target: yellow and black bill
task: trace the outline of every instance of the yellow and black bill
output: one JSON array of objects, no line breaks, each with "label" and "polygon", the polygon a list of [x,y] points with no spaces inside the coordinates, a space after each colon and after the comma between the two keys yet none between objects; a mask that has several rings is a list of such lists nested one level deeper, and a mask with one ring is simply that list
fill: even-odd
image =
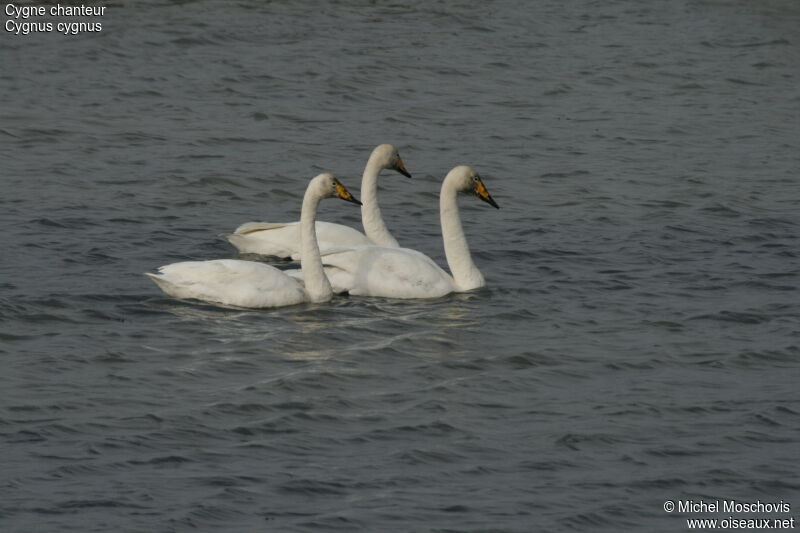
[{"label": "yellow and black bill", "polygon": [[474,193],[478,198],[488,203],[494,207],[500,209],[498,205],[491,196],[480,178],[476,176],[475,178]]},{"label": "yellow and black bill", "polygon": [[337,196],[342,199],[362,206],[362,202],[356,198],[337,180],[334,184]]},{"label": "yellow and black bill", "polygon": [[394,169],[408,178],[412,177],[410,173],[406,170],[404,163],[401,157],[398,155]]}]

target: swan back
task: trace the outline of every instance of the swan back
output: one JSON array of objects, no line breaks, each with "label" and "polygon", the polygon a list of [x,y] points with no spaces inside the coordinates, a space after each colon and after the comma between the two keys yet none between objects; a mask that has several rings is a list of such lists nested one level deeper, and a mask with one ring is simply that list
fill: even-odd
[{"label": "swan back", "polygon": [[146,273],[166,294],[179,299],[195,299],[240,307],[255,308],[275,307],[298,304],[307,300],[307,294],[302,285],[272,266],[261,263],[229,259],[220,260],[180,262],[160,267],[157,274]]},{"label": "swan back", "polygon": [[324,254],[324,260],[332,285],[345,288],[354,296],[373,296],[393,298],[434,298],[453,292],[455,287],[451,276],[444,271],[431,259],[418,251],[406,248],[371,246],[363,246],[354,248],[329,251]]}]

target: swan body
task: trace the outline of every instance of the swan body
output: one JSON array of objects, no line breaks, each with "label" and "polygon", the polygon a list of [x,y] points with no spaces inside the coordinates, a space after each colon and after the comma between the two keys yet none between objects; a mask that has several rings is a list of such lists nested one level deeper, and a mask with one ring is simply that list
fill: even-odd
[{"label": "swan body", "polygon": [[156,273],[146,273],[166,294],[176,298],[195,299],[232,306],[251,308],[279,307],[307,302],[323,302],[331,299],[333,292],[324,272],[314,229],[317,207],[322,199],[334,196],[360,204],[333,175],[326,173],[313,178],[309,184],[304,197],[299,228],[303,257],[301,264],[303,283],[272,266],[260,263],[232,259],[180,262],[160,267]]},{"label": "swan body", "polygon": [[334,251],[324,255],[325,271],[335,293],[346,292],[355,296],[377,296],[391,298],[434,298],[443,296],[456,290],[453,277],[441,268],[429,257],[422,253],[412,249],[374,246],[364,246],[348,250]]},{"label": "swan body", "polygon": [[[464,292],[485,286],[485,279],[472,260],[460,220],[456,196],[460,192],[471,192],[494,207],[499,208],[486,189],[477,172],[469,166],[458,166],[449,172],[443,183],[440,196],[440,214],[445,252],[452,275],[446,272],[427,256],[413,249],[375,246],[363,246],[347,249],[332,250],[322,254],[326,274],[335,292],[348,292],[352,295],[397,298],[437,298],[453,292]],[[296,271],[289,274],[301,278],[303,273]]]},{"label": "swan body", "polygon": [[239,307],[256,308],[284,306],[298,304],[309,300],[309,296],[302,284],[284,274],[278,269],[269,265],[248,261],[229,259],[204,261],[189,261],[176,263],[160,267],[157,274],[146,273],[166,294],[179,299],[195,299]]},{"label": "swan body", "polygon": [[[327,222],[316,222],[316,229],[320,248],[324,250],[336,247],[374,244],[395,247],[400,246],[384,223],[377,200],[377,179],[381,169],[392,169],[406,176],[410,177],[396,148],[391,145],[383,144],[376,147],[371,154],[363,173],[361,186],[362,208],[362,224],[366,234],[345,225]],[[298,259],[301,255],[299,234],[300,230],[297,222],[282,223],[248,222],[240,226],[231,234],[224,235],[240,252]]]}]

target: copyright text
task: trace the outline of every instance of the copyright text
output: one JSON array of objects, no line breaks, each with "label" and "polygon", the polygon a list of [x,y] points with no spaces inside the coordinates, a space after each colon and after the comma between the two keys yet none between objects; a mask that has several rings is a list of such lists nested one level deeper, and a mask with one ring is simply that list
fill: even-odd
[{"label": "copyright text", "polygon": [[[783,500],[777,501],[761,501],[745,502],[734,500],[666,500],[663,504],[664,511],[668,513],[693,514],[707,515],[721,513],[728,515],[723,518],[686,518],[686,525],[688,529],[795,529],[796,525],[794,516],[766,517],[762,515],[786,515],[791,513],[791,504]],[[763,516],[756,517],[746,516],[758,513]]]}]

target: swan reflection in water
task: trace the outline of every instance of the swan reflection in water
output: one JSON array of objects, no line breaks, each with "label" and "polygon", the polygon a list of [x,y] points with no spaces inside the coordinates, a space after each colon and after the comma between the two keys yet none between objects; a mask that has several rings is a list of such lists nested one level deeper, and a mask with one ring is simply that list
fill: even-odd
[{"label": "swan reflection in water", "polygon": [[[190,348],[180,334],[182,320],[192,323],[191,331],[197,331],[196,323],[201,322],[206,335],[204,342],[192,342],[191,354],[206,356],[213,352],[227,358],[275,357],[298,361],[362,359],[362,355],[386,350],[424,358],[456,357],[469,351],[463,340],[465,334],[479,332],[481,325],[479,308],[488,291],[451,294],[438,299],[420,300],[388,300],[376,298],[358,298],[336,297],[330,302],[318,304],[304,304],[276,309],[251,310],[210,304],[161,300],[157,302],[158,310],[179,318],[175,328],[177,348]],[[232,356],[231,346],[240,346]]]}]

